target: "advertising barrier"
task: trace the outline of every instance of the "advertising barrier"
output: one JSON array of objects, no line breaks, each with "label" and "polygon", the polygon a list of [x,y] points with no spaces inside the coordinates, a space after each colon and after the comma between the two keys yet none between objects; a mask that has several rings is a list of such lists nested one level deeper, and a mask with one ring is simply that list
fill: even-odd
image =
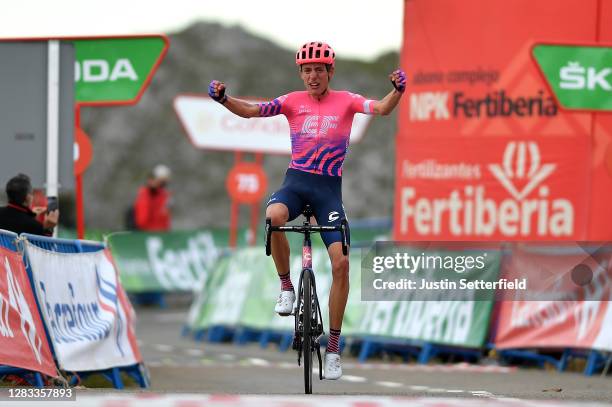
[{"label": "advertising barrier", "polygon": [[123,287],[129,292],[166,291],[195,291],[199,289],[203,281],[218,257],[220,245],[224,244],[228,241],[226,236],[216,236],[211,231],[175,231],[177,232],[155,233],[133,232],[111,234],[108,241],[119,272]]},{"label": "advertising barrier", "polygon": [[[542,249],[516,247],[502,270],[504,275],[511,278],[520,273],[531,274],[540,278],[531,280],[531,292],[519,296],[511,301],[503,301],[500,305],[496,330],[495,345],[498,349],[515,348],[570,348],[612,351],[612,296],[610,288],[612,284],[612,253],[609,249],[601,250],[595,255],[578,246],[569,253],[567,248],[558,248],[546,251]],[[532,299],[545,299],[540,301]]]},{"label": "advertising barrier", "polygon": [[[541,0],[535,10],[529,0],[517,0],[486,8],[481,0],[405,1],[404,37],[400,66],[408,73],[409,82],[399,107],[399,126],[397,136],[394,240],[519,240],[523,241],[578,240],[603,241],[612,238],[612,214],[607,203],[612,189],[612,120],[609,114],[597,113],[610,107],[610,51],[612,14],[598,6],[600,0],[566,0],[561,8],[556,0]],[[495,30],[482,21],[495,21]],[[431,143],[426,151],[424,143]]]},{"label": "advertising barrier", "polygon": [[[204,230],[185,230],[160,233],[130,232],[113,233],[108,236],[108,242],[118,269],[123,287],[130,293],[170,291],[193,291],[200,292],[200,286],[215,265],[220,253],[227,248],[229,234],[227,230],[217,229],[208,229]],[[388,228],[383,226],[368,229],[355,227],[351,229],[351,237],[354,245],[375,240],[386,240],[390,234]],[[238,247],[245,247],[249,239],[247,230],[243,229],[238,235]],[[316,251],[325,249],[319,237],[313,237],[313,245],[317,247]],[[299,241],[291,239],[290,244],[293,251],[301,250]],[[256,236],[261,239],[263,235],[263,230]]]},{"label": "advertising barrier", "polygon": [[40,372],[53,377],[58,375],[50,348],[45,333],[28,277],[22,261],[21,255],[0,246],[0,364],[17,367]]},{"label": "advertising barrier", "polygon": [[90,371],[137,364],[142,361],[133,330],[133,312],[122,289],[109,252],[104,250],[88,253],[57,253],[40,248],[26,240],[24,244],[29,263],[31,268],[33,281],[43,317],[51,339],[59,367],[71,371]]},{"label": "advertising barrier", "polygon": [[[354,248],[350,255],[350,292],[343,322],[342,331],[344,335],[368,336],[373,335],[391,338],[420,340],[436,343],[478,348],[484,344],[487,337],[493,298],[488,301],[404,301],[399,300],[373,301],[362,301],[362,252]],[[221,258],[193,303],[188,316],[187,326],[193,331],[202,330],[214,326],[243,327],[264,330],[281,331],[293,331],[294,319],[290,317],[281,317],[272,312],[278,295],[280,284],[272,259],[265,256],[261,248],[238,249],[230,256]],[[313,250],[313,267],[316,279],[316,287],[326,332],[329,328],[328,297],[332,281],[331,266],[327,253],[323,250]],[[292,281],[297,290],[301,266],[301,256],[291,256]],[[499,268],[499,256],[489,262],[487,272],[490,279],[498,275]]]},{"label": "advertising barrier", "polygon": [[[192,330],[205,329],[213,325],[240,326],[257,329],[293,330],[293,318],[281,318],[272,311],[278,296],[280,284],[272,259],[266,256],[261,247],[238,249],[230,255],[220,259],[206,283],[203,290],[199,292],[189,312],[188,325]],[[320,305],[324,320],[328,320],[328,296],[331,283],[331,269],[327,253],[322,250],[313,250],[313,262]],[[301,257],[291,256],[291,271],[292,281],[297,290],[301,266]],[[343,332],[349,332],[354,325],[349,317],[344,319]],[[357,251],[350,259],[355,268],[359,267],[360,258]],[[351,275],[351,285],[358,282],[358,276]],[[351,292],[359,298],[359,286]]]},{"label": "advertising barrier", "polygon": [[377,335],[438,344],[471,347],[480,347],[485,344],[495,295],[494,290],[483,290],[461,289],[464,282],[485,282],[492,283],[498,280],[502,253],[499,247],[483,248],[476,246],[460,249],[448,243],[437,246],[429,243],[398,244],[388,243],[378,243],[362,257],[361,279],[362,289],[361,297],[365,301],[358,305],[363,309],[357,333],[365,335]]}]

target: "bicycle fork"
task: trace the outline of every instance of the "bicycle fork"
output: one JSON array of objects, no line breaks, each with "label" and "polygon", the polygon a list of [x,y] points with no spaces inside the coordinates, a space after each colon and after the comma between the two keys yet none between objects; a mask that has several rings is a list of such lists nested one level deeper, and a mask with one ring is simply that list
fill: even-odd
[{"label": "bicycle fork", "polygon": [[[322,317],[316,287],[316,283],[312,269],[311,256],[307,256],[311,254],[310,245],[304,247],[303,266],[298,285],[298,296],[295,311],[294,309],[295,323],[295,331],[293,341],[292,348],[298,352],[298,365],[301,366],[301,358],[303,347],[304,317],[311,318],[312,335],[314,339],[310,351],[316,351],[317,357],[319,364],[319,378],[323,381],[323,366],[320,348],[320,338],[324,335]],[[303,282],[304,273],[310,273],[309,277],[312,285],[312,306],[310,307],[314,314],[306,317],[304,314]]]}]

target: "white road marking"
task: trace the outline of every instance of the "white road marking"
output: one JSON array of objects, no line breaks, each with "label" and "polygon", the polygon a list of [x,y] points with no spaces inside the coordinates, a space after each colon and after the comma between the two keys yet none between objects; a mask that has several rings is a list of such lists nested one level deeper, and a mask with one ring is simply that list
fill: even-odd
[{"label": "white road marking", "polygon": [[471,394],[478,397],[495,397],[493,394],[487,391],[470,391]]},{"label": "white road marking", "polygon": [[264,359],[258,358],[249,358],[248,361],[249,361],[251,365],[258,366],[266,366],[264,367],[270,366],[270,362]]},{"label": "white road marking", "polygon": [[357,383],[362,383],[367,381],[367,379],[365,377],[349,375],[343,375],[340,379],[340,380]]},{"label": "white road marking", "polygon": [[375,383],[376,384],[383,387],[392,388],[396,388],[403,387],[403,383],[384,381],[380,381]]},{"label": "white road marking", "polygon": [[[402,398],[383,396],[316,396],[315,400],[311,395],[305,396],[294,395],[290,396],[251,395],[195,394],[186,393],[182,394],[165,394],[147,393],[147,397],[143,397],[140,393],[113,393],[109,394],[79,394],[79,405],[86,407],[102,407],[110,405],[128,405],[132,407],[175,406],[184,404],[196,407],[215,406],[233,407],[238,406],[244,407],[275,406],[287,406],[298,405],[304,407],[353,407],[357,405],[369,405],[403,407],[428,407],[436,405],[463,407],[471,406],[490,407],[507,407],[511,405],[521,406],[526,405],[533,407],[538,406],[544,407],[558,404],[567,407],[580,407],[584,405],[585,401],[571,401],[565,400],[561,403],[555,403],[550,400],[518,400],[516,404],[503,400],[496,399],[484,400],[432,397]],[[23,402],[9,402],[2,403],[8,407],[21,407]],[[606,406],[602,403],[589,402],[588,406]]]}]

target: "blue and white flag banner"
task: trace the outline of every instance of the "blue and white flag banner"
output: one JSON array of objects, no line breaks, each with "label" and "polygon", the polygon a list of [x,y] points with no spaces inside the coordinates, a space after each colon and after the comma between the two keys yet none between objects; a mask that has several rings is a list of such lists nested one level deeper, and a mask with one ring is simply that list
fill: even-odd
[{"label": "blue and white flag banner", "polygon": [[131,309],[123,294],[113,263],[106,250],[92,253],[60,253],[44,250],[26,241],[26,252],[32,272],[38,299],[60,368],[69,371],[83,371],[98,370],[139,363],[141,358],[133,331]]}]

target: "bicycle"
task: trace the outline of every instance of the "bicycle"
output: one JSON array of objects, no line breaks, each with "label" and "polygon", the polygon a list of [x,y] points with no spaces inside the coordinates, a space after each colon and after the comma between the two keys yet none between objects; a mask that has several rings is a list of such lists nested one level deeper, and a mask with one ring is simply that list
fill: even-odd
[{"label": "bicycle", "polygon": [[309,221],[313,214],[311,206],[306,204],[301,214],[306,218],[302,226],[272,226],[270,217],[266,219],[265,240],[266,255],[271,256],[271,232],[295,232],[304,234],[304,239],[302,253],[302,268],[299,279],[297,300],[293,313],[295,320],[295,329],[292,348],[298,352],[298,366],[300,366],[302,355],[303,359],[305,394],[312,394],[312,377],[313,373],[312,362],[313,354],[316,350],[319,364],[319,379],[323,380],[322,363],[320,348],[320,339],[324,334],[322,317],[316,290],[316,283],[312,266],[312,250],[310,233],[340,231],[342,236],[342,250],[344,255],[348,254],[347,238],[348,222],[343,218],[340,225],[334,226],[325,226],[311,225]]}]

